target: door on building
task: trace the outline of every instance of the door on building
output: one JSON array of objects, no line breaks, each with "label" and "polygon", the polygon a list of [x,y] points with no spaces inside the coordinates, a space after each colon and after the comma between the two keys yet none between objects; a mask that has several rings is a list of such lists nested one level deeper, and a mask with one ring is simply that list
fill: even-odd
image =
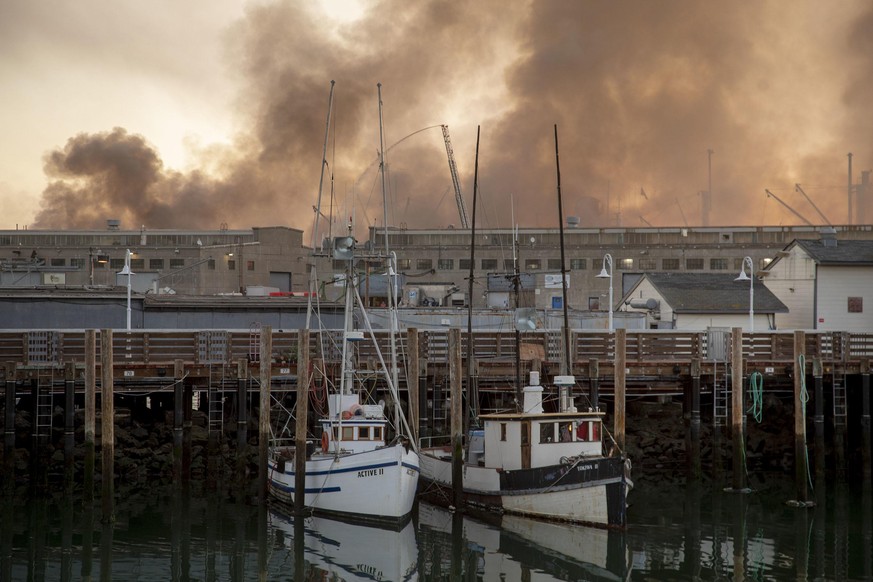
[{"label": "door on building", "polygon": [[280,292],[291,292],[292,274],[289,272],[273,272],[271,271],[269,275],[270,279],[269,286],[278,288]]}]

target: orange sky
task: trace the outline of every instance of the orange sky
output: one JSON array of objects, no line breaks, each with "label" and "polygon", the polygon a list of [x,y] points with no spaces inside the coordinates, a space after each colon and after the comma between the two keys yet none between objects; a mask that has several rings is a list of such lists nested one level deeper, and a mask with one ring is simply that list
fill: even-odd
[{"label": "orange sky", "polygon": [[[708,188],[708,148],[712,154],[712,225],[796,224],[801,221],[763,193],[766,187],[815,223],[819,216],[793,187],[798,182],[834,224],[847,223],[847,152],[853,152],[855,180],[873,165],[873,73],[873,4],[848,0],[835,6],[819,2],[690,3],[677,0],[558,1],[457,3],[448,1],[312,2],[201,0],[186,2],[29,2],[13,0],[0,5],[0,122],[0,228],[103,227],[107,218],[121,218],[123,228],[219,228],[280,224],[309,229],[317,194],[330,80],[337,80],[328,158],[337,216],[353,215],[359,224],[382,223],[381,190],[375,162],[379,146],[377,82],[382,82],[386,146],[426,127],[448,123],[470,213],[477,125],[481,127],[479,226],[510,227],[512,205],[522,226],[556,225],[554,124],[558,125],[565,215],[578,215],[582,226],[701,225],[701,191]],[[437,227],[458,223],[442,136],[435,127],[403,141],[387,153],[390,222],[411,227]],[[873,222],[873,202],[868,207],[857,219]],[[324,200],[328,206],[331,182],[327,179]]]}]

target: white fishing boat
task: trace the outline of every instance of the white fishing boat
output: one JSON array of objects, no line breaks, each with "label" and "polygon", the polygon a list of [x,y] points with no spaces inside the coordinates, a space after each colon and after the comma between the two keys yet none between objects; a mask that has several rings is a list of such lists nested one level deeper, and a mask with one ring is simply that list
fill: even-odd
[{"label": "white fishing boat", "polygon": [[[597,411],[580,412],[569,406],[558,412],[545,412],[538,372],[531,372],[530,385],[524,388],[522,412],[479,415],[484,428],[472,431],[466,447],[462,475],[462,499],[465,504],[483,509],[537,518],[614,528],[626,528],[626,496],[632,485],[629,460],[622,453],[608,454],[604,449],[602,420],[605,413]],[[450,447],[427,447],[420,450],[422,491],[428,500],[445,505],[453,500],[452,455]]]}]

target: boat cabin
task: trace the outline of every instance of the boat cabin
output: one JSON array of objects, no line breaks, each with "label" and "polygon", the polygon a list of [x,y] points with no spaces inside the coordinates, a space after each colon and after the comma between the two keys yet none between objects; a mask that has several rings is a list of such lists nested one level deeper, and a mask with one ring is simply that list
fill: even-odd
[{"label": "boat cabin", "polygon": [[[542,406],[542,387],[538,385],[524,387],[524,411],[520,413],[505,413],[487,414],[480,417],[484,422],[484,430],[475,431],[471,438],[468,453],[468,462],[490,468],[501,468],[505,470],[525,469],[559,464],[562,458],[602,456],[602,421],[604,413],[599,411],[579,412],[573,409],[567,411],[551,413],[544,412]],[[531,384],[538,383],[538,378],[532,375]]]},{"label": "boat cabin", "polygon": [[384,408],[382,404],[368,405],[361,405],[357,394],[331,394],[328,399],[329,413],[327,418],[321,419],[322,431],[321,447],[323,453],[358,453],[372,450],[385,445],[385,433],[387,421],[384,415]]}]

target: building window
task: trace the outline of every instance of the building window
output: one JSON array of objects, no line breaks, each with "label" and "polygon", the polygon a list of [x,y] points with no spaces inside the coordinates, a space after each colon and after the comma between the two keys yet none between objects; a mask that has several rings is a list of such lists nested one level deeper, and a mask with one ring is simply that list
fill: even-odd
[{"label": "building window", "polygon": [[232,259],[229,259],[227,262],[228,270],[235,270],[236,266],[236,261]]},{"label": "building window", "polygon": [[498,260],[490,258],[488,259],[481,259],[481,270],[490,270],[492,271],[497,270]]},{"label": "building window", "polygon": [[400,269],[407,270],[411,268],[411,260],[409,259],[398,259],[397,264],[398,262],[398,269]]},{"label": "building window", "polygon": [[662,261],[662,270],[668,271],[673,270],[680,270],[680,262],[679,258],[663,258]]},{"label": "building window", "polygon": [[588,298],[588,307],[589,311],[600,311],[600,301],[599,297],[594,296]]},{"label": "building window", "polygon": [[505,442],[507,439],[507,423],[500,423],[500,440]]},{"label": "building window", "polygon": [[704,270],[704,258],[686,258],[686,270]]},{"label": "building window", "polygon": [[215,260],[213,259],[208,259],[207,264],[207,268],[210,270],[215,270],[216,266]]},{"label": "building window", "polygon": [[85,266],[87,262],[86,259],[82,258],[71,258],[70,261],[70,266],[72,267],[81,268]]},{"label": "building window", "polygon": [[515,260],[513,259],[504,259],[504,270],[508,272],[513,272],[515,268]]},{"label": "building window", "polygon": [[123,268],[125,262],[123,258],[110,258],[110,269],[115,270],[119,270]]},{"label": "building window", "polygon": [[150,258],[149,261],[149,268],[153,270],[160,270],[164,268],[164,259],[158,258]]},{"label": "building window", "polygon": [[733,261],[733,270],[738,272],[741,270],[745,270],[744,267],[744,258],[734,258]]},{"label": "building window", "polygon": [[65,266],[66,264],[66,259],[64,258],[52,258],[50,262],[50,265],[54,267],[58,267]]},{"label": "building window", "polygon": [[548,258],[547,261],[547,269],[551,271],[561,271],[561,259]]},{"label": "building window", "polygon": [[579,259],[571,259],[570,264],[572,270],[586,270],[587,266],[587,260],[583,258]]},{"label": "building window", "polygon": [[710,258],[710,270],[728,270],[728,258]]},{"label": "building window", "polygon": [[629,270],[633,269],[633,258],[622,258],[624,259],[619,259],[618,264],[618,268],[622,270]]},{"label": "building window", "polygon": [[848,313],[863,313],[863,297],[848,297]]},{"label": "building window", "polygon": [[656,259],[650,258],[640,258],[638,264],[640,269],[644,271],[653,271],[657,269],[657,263]]},{"label": "building window", "polygon": [[255,269],[255,261],[253,260],[247,260],[247,270],[250,271],[254,271]]},{"label": "building window", "polygon": [[469,271],[471,266],[471,260],[469,259],[459,259],[459,269],[463,271]]},{"label": "building window", "polygon": [[137,270],[137,269],[141,270],[145,269],[145,259],[141,258],[131,258],[131,270]]},{"label": "building window", "polygon": [[[332,262],[332,270],[337,271],[345,271],[350,261],[341,260],[337,260],[333,259]],[[228,261],[229,264],[234,261]]]},{"label": "building window", "polygon": [[171,258],[169,263],[171,269],[179,269],[184,267],[184,259],[182,258]]},{"label": "building window", "polygon": [[454,270],[454,259],[438,259],[437,266],[438,270]]},{"label": "building window", "polygon": [[530,271],[531,270],[537,270],[541,269],[541,261],[538,259],[527,259],[525,262],[525,269]]},{"label": "building window", "polygon": [[416,259],[416,270],[432,270],[433,266],[432,259]]}]

